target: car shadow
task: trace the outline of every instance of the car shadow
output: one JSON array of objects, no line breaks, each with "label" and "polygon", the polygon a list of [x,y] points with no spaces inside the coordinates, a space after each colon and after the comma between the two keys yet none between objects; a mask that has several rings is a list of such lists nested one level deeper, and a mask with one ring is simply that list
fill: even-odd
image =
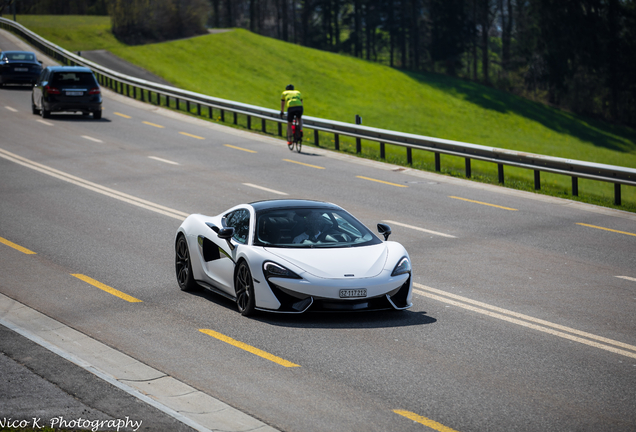
[{"label": "car shadow", "polygon": [[255,315],[253,319],[272,325],[282,327],[328,329],[367,329],[403,327],[427,325],[437,322],[435,318],[428,316],[425,311],[403,310],[405,311],[385,310],[380,311],[340,312],[308,312],[299,315],[293,314],[280,314],[261,312]]},{"label": "car shadow", "polygon": [[[330,329],[364,329],[418,326],[436,323],[437,319],[427,315],[425,311],[419,311],[408,309],[403,311],[390,310],[374,311],[342,312],[308,312],[301,314],[281,314],[258,311],[252,316],[246,319],[253,319],[266,324],[280,327]],[[235,303],[231,300],[204,289],[187,293],[207,300],[221,307],[234,311],[238,314]]]},{"label": "car shadow", "polygon": [[53,113],[45,119],[48,121],[73,122],[75,121],[96,122],[113,122],[107,118],[103,117],[97,120],[93,118],[91,114],[85,115],[79,113],[75,114],[69,113]]}]

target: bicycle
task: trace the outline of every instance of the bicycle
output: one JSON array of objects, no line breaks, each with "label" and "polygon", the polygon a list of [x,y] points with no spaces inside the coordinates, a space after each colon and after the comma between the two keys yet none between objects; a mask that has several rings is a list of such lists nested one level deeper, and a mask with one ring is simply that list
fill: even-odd
[{"label": "bicycle", "polygon": [[292,127],[288,128],[287,137],[288,147],[292,152],[295,144],[296,150],[299,154],[301,152],[302,142],[302,131],[300,127],[300,119],[296,116],[292,120],[291,126]]}]

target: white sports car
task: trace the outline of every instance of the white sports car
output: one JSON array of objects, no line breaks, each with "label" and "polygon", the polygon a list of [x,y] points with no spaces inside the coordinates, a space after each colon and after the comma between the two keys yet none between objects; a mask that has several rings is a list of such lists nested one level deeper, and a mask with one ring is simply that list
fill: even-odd
[{"label": "white sports car", "polygon": [[177,282],[182,290],[187,291],[203,287],[235,301],[240,312],[247,316],[256,310],[283,313],[302,313],[306,311],[349,311],[390,309],[403,310],[412,306],[412,283],[410,257],[402,244],[387,240],[391,232],[389,225],[378,224],[378,231],[385,237],[383,242],[350,214],[337,205],[317,201],[299,200],[271,200],[239,205],[213,217],[196,214],[188,216],[177,231],[175,242],[175,262]]}]

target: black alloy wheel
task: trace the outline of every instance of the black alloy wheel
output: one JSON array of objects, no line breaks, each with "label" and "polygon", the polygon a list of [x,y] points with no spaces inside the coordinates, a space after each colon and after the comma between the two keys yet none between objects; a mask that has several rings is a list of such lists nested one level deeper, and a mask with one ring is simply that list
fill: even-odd
[{"label": "black alloy wheel", "polygon": [[41,100],[41,106],[40,113],[42,118],[45,119],[50,117],[50,114],[51,112],[47,110],[45,110],[45,108],[43,100]]},{"label": "black alloy wheel", "polygon": [[241,261],[237,270],[235,278],[236,304],[239,311],[243,316],[248,316],[254,313],[255,307],[254,288],[252,275],[248,265],[245,261]]},{"label": "black alloy wheel", "polygon": [[184,291],[195,291],[198,287],[193,278],[189,252],[187,242],[184,236],[180,235],[177,241],[175,249],[175,264],[176,276],[180,289]]}]

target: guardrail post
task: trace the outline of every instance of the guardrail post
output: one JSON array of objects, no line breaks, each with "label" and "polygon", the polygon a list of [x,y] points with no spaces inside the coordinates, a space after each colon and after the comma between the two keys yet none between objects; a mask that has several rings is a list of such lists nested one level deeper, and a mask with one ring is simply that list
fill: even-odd
[{"label": "guardrail post", "polygon": [[248,115],[247,118],[247,129],[250,130],[251,128],[251,116]]},{"label": "guardrail post", "polygon": [[[356,152],[357,154],[361,153],[361,140],[360,138],[356,138]],[[356,113],[355,120],[355,124],[357,125],[361,125],[362,123],[362,118],[358,115]]]},{"label": "guardrail post", "polygon": [[233,115],[234,119],[233,117],[233,122],[236,126],[238,122],[238,116],[236,112],[234,112]]},{"label": "guardrail post", "polygon": [[384,160],[386,155],[385,154],[385,143],[381,142],[380,145],[380,158]]},{"label": "guardrail post", "polygon": [[466,178],[471,178],[471,173],[472,175],[471,168],[471,159],[469,158],[465,158],[465,170]]},{"label": "guardrail post", "polygon": [[221,117],[221,121],[224,122],[225,122],[225,110],[221,109],[220,111]]},{"label": "guardrail post", "polygon": [[578,177],[572,176],[572,196],[578,196]]},{"label": "guardrail post", "polygon": [[190,105],[190,101],[188,100],[186,100],[186,109],[188,113],[190,113],[190,109],[191,109]]},{"label": "guardrail post", "polygon": [[278,136],[282,137],[282,124],[281,122],[277,122],[278,128]]},{"label": "guardrail post", "polygon": [[176,111],[177,110],[181,109],[180,108],[180,102],[179,98],[175,98]]},{"label": "guardrail post", "polygon": [[201,104],[197,103],[197,115],[200,116],[201,116]]},{"label": "guardrail post", "polygon": [[144,89],[141,88],[140,91],[141,101],[144,102],[145,102]]},{"label": "guardrail post", "polygon": [[316,128],[314,131],[314,142],[317,147],[319,147],[319,132]]},{"label": "guardrail post", "polygon": [[534,188],[535,190],[539,190],[541,189],[540,180],[540,171],[538,170],[534,170]]},{"label": "guardrail post", "polygon": [[411,147],[407,147],[407,163],[408,165],[412,165],[413,160],[412,159],[412,149]]},{"label": "guardrail post", "polygon": [[262,123],[262,132],[265,133],[266,133],[266,121],[263,117],[263,119],[261,119]]},{"label": "guardrail post", "polygon": [[440,172],[441,170],[441,160],[440,153],[436,152],[435,155],[435,170],[436,172]]},{"label": "guardrail post", "polygon": [[503,185],[504,183],[504,165],[502,164],[498,164],[498,182]]},{"label": "guardrail post", "polygon": [[208,106],[208,115],[210,119],[213,119],[214,117],[213,112],[213,108],[210,106]]},{"label": "guardrail post", "polygon": [[621,205],[621,184],[617,183],[614,184],[615,197],[614,204],[617,205]]},{"label": "guardrail post", "polygon": [[340,150],[339,135],[340,134],[334,134],[335,150]]}]

